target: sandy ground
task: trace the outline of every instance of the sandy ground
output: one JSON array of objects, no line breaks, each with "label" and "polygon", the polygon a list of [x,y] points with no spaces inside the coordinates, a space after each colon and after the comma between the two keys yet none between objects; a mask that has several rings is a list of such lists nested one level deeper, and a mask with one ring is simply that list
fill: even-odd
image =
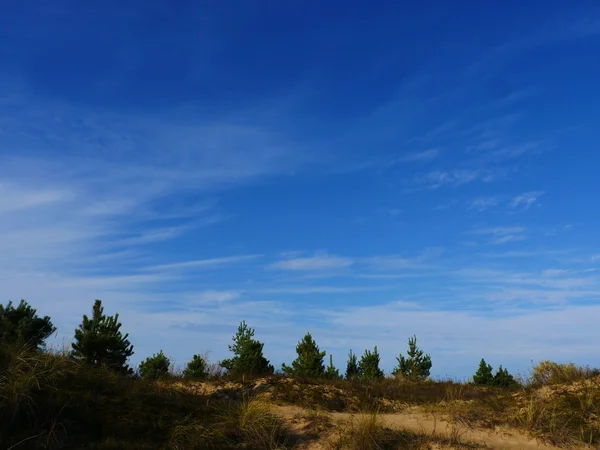
[{"label": "sandy ground", "polygon": [[[403,412],[390,414],[380,414],[381,421],[388,427],[392,429],[405,430],[447,437],[458,436],[460,442],[483,444],[488,448],[497,449],[552,449],[557,448],[540,443],[529,437],[514,430],[499,431],[454,427],[448,422],[432,416],[416,412]],[[287,421],[291,422],[297,417],[307,410],[294,406],[277,406],[274,411]],[[318,440],[305,442],[300,448],[307,450],[329,449],[326,437]],[[341,424],[352,420],[353,414],[347,413],[328,413],[332,420]]]}]

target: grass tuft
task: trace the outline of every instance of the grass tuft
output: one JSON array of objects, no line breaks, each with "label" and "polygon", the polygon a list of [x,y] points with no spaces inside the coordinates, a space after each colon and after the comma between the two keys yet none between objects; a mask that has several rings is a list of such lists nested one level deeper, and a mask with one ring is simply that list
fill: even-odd
[{"label": "grass tuft", "polygon": [[338,439],[332,443],[333,449],[364,450],[378,450],[390,448],[396,440],[393,432],[385,427],[381,422],[378,412],[375,411],[367,414],[359,414],[353,417],[347,428],[341,431]]}]

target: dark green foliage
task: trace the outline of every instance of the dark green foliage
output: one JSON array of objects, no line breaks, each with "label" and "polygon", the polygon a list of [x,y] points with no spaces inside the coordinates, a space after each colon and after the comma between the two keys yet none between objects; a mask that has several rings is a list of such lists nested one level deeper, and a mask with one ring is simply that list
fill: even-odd
[{"label": "dark green foliage", "polygon": [[221,366],[227,370],[229,374],[236,376],[245,374],[250,375],[266,375],[274,373],[274,368],[267,359],[263,356],[263,348],[264,344],[257,340],[253,339],[254,333],[254,329],[248,327],[245,321],[242,321],[238,328],[238,331],[233,338],[234,343],[229,346],[229,350],[234,354],[233,358],[228,359],[221,361]]},{"label": "dark green foliage", "polygon": [[493,386],[508,387],[518,386],[519,384],[514,378],[508,371],[507,369],[503,369],[501,365],[493,378]]},{"label": "dark green foliage", "polygon": [[84,314],[82,323],[75,331],[75,341],[72,345],[72,356],[77,359],[83,360],[90,364],[106,367],[116,371],[131,372],[126,363],[128,358],[133,355],[133,347],[128,340],[128,334],[123,335],[120,330],[121,324],[118,320],[118,313],[114,316],[107,316],[103,314],[103,308],[100,300],[96,300],[93,307],[93,314],[90,319]]},{"label": "dark green foliage", "polygon": [[165,378],[169,376],[169,368],[171,364],[170,360],[162,351],[149,357],[140,364],[139,369],[139,373],[142,378],[149,379],[158,379]]},{"label": "dark green foliage", "polygon": [[207,378],[208,374],[208,364],[205,358],[197,354],[193,356],[192,361],[189,361],[186,367],[183,372],[183,377],[187,379],[203,379]]},{"label": "dark green foliage", "polygon": [[338,369],[333,365],[333,357],[330,353],[330,361],[325,373],[325,378],[332,380],[338,380],[343,378],[339,373]]},{"label": "dark green foliage", "polygon": [[0,304],[0,343],[5,344],[13,344],[24,345],[32,348],[39,349],[43,346],[44,342],[56,329],[51,322],[50,317],[46,316],[42,318],[38,317],[36,313],[36,309],[32,308],[25,300],[21,300],[16,309],[10,300],[6,306]]},{"label": "dark green foliage", "polygon": [[360,380],[365,381],[375,381],[383,378],[384,374],[379,367],[380,359],[377,349],[376,345],[373,352],[366,350],[361,359],[359,365]]},{"label": "dark green foliage", "polygon": [[423,380],[429,377],[432,364],[431,358],[429,354],[425,355],[422,350],[418,348],[416,336],[412,336],[408,341],[409,348],[407,352],[407,359],[401,354],[397,357],[398,365],[393,372],[394,375],[400,375],[411,380]]},{"label": "dark green foliage", "polygon": [[473,377],[473,383],[477,385],[493,385],[494,378],[492,370],[492,366],[486,363],[482,357],[479,367],[477,371]]},{"label": "dark green foliage", "polygon": [[494,376],[492,372],[492,366],[486,363],[482,357],[478,370],[473,377],[473,383],[477,385],[481,385],[505,387],[509,387],[518,386],[519,384],[509,372],[500,366]]},{"label": "dark green foliage", "polygon": [[350,350],[346,369],[345,378],[348,380],[352,380],[360,378],[360,368],[358,364],[357,355]]},{"label": "dark green foliage", "polygon": [[296,351],[298,356],[292,363],[291,367],[284,364],[283,363],[282,370],[286,375],[291,375],[300,377],[315,378],[322,378],[325,374],[325,369],[323,360],[326,353],[325,351],[321,352],[319,348],[309,332],[307,333],[301,341],[297,344]]}]

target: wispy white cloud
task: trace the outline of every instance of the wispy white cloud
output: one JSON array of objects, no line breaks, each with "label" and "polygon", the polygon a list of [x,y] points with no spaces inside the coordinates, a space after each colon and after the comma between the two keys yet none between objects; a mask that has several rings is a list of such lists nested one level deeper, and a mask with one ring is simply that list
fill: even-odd
[{"label": "wispy white cloud", "polygon": [[299,271],[306,271],[338,269],[348,268],[354,264],[354,260],[350,258],[324,254],[319,254],[309,257],[302,257],[282,260],[272,263],[269,267],[273,269]]},{"label": "wispy white cloud", "polygon": [[431,261],[440,257],[445,249],[441,248],[427,248],[415,256],[410,257],[397,255],[382,255],[363,257],[353,257],[325,254],[325,253],[307,257],[300,257],[285,259],[272,263],[268,267],[272,269],[299,271],[313,271],[343,269],[348,269],[352,268],[368,270],[377,273],[409,269],[425,269]]},{"label": "wispy white cloud", "polygon": [[519,195],[513,198],[510,204],[510,208],[517,209],[526,210],[530,209],[533,205],[538,204],[538,199],[546,192],[542,191],[531,191]]},{"label": "wispy white cloud", "polygon": [[263,255],[257,254],[251,255],[239,255],[227,257],[205,259],[171,263],[167,264],[162,264],[143,268],[146,271],[168,271],[181,270],[200,269],[216,267],[226,265],[252,261],[263,257]]},{"label": "wispy white cloud", "polygon": [[456,187],[478,181],[483,182],[490,182],[495,181],[505,176],[505,171],[502,169],[456,169],[445,171],[434,171],[421,175],[417,175],[413,180],[413,185],[423,186],[429,189],[437,189],[444,186]]},{"label": "wispy white cloud", "polygon": [[[347,308],[343,311],[331,313],[331,333],[337,332],[338,339],[351,348],[364,346],[364,340],[355,339],[341,330],[351,330],[361,336],[371,336],[382,356],[382,366],[390,370],[398,353],[403,350],[406,339],[413,334],[417,334],[421,348],[431,353],[435,368],[451,366],[456,370],[462,361],[470,361],[470,366],[460,369],[471,374],[482,354],[493,363],[523,370],[530,366],[530,360],[550,359],[565,362],[573,360],[582,364],[596,353],[593,346],[576,346],[577,352],[573,354],[573,344],[580,341],[580,329],[594,329],[592,319],[587,315],[600,313],[600,306],[563,307],[547,311],[523,311],[517,314],[497,316],[465,311],[433,310],[429,308],[417,308],[408,306],[404,303],[390,302],[366,307]],[[593,332],[594,336],[600,338],[600,333]],[[503,342],[500,347],[496,342]]]},{"label": "wispy white cloud", "polygon": [[422,269],[431,268],[431,263],[440,257],[444,252],[444,248],[427,248],[416,256],[412,257],[394,256],[377,256],[361,259],[362,263],[374,270],[380,272],[400,270],[411,269]]},{"label": "wispy white cloud", "polygon": [[409,153],[395,159],[390,162],[389,165],[394,165],[399,163],[420,162],[425,162],[430,161],[438,157],[440,153],[439,149],[434,148],[418,152]]},{"label": "wispy white cloud", "polygon": [[572,231],[574,227],[573,228],[573,224],[568,224],[560,226],[554,227],[546,231],[545,234],[547,236],[552,236]]},{"label": "wispy white cloud", "polygon": [[525,228],[520,226],[516,226],[514,227],[496,227],[480,228],[470,231],[470,234],[477,235],[483,235],[487,237],[487,244],[502,244],[524,240],[528,237],[525,234]]},{"label": "wispy white cloud", "polygon": [[527,154],[540,154],[548,150],[551,146],[547,141],[537,141],[535,142],[527,142],[519,144],[506,146],[492,150],[487,156],[492,159],[497,161],[501,161],[518,158]]},{"label": "wispy white cloud", "polygon": [[27,189],[23,189],[13,184],[5,183],[0,183],[0,215],[6,213],[13,213],[17,211],[54,205],[58,203],[65,202],[72,198],[72,193],[65,190],[49,189],[36,189],[31,187]]},{"label": "wispy white cloud", "polygon": [[395,208],[383,208],[376,211],[393,217],[395,217],[401,215],[403,211],[401,210],[403,209]]},{"label": "wispy white cloud", "polygon": [[514,258],[547,258],[550,256],[558,257],[559,256],[563,256],[573,252],[570,250],[548,250],[540,249],[542,250],[530,251],[515,251],[497,252],[493,252],[483,253],[482,256],[492,258],[499,258],[503,259]]},{"label": "wispy white cloud", "polygon": [[205,291],[199,292],[185,298],[185,304],[192,307],[196,304],[212,304],[217,303],[226,302],[237,299],[241,296],[240,292],[234,291],[222,291],[209,290]]},{"label": "wispy white cloud", "polygon": [[491,196],[493,197],[478,197],[469,201],[467,204],[469,209],[474,209],[478,211],[484,211],[494,207],[498,206],[500,200],[499,197]]},{"label": "wispy white cloud", "polygon": [[264,294],[286,294],[295,295],[318,294],[331,294],[350,293],[369,292],[385,290],[388,288],[380,286],[294,286],[289,287],[275,288],[260,289],[256,292]]}]

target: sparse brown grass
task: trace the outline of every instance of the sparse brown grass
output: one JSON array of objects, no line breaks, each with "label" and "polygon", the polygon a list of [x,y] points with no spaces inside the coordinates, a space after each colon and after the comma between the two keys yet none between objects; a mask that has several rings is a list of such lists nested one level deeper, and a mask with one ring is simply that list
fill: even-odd
[{"label": "sparse brown grass", "polygon": [[330,445],[333,450],[343,449],[352,450],[418,450],[447,448],[460,449],[477,449],[486,447],[461,440],[462,433],[457,429],[456,433],[452,433],[447,437],[442,437],[434,433],[430,435],[406,430],[391,429],[384,424],[378,412],[374,411],[369,413],[360,413],[354,416],[346,426],[339,429],[334,439],[330,441]]},{"label": "sparse brown grass", "polygon": [[561,364],[549,361],[542,361],[532,368],[532,370],[529,382],[531,386],[537,387],[551,385],[570,383],[596,377],[600,375],[600,370],[577,366],[573,363]]},{"label": "sparse brown grass", "polygon": [[589,380],[575,385],[563,385],[552,388],[530,389],[520,398],[520,407],[512,419],[515,424],[525,428],[537,437],[556,445],[570,445],[576,443],[596,444],[600,443],[600,384]]},{"label": "sparse brown grass", "polygon": [[272,412],[269,402],[261,396],[244,395],[241,401],[230,401],[219,407],[220,411],[216,411],[216,420],[214,424],[214,429],[216,433],[224,438],[226,443],[233,445],[238,442],[243,442],[247,448],[257,449],[276,449],[285,448],[288,435],[288,431],[283,421]]},{"label": "sparse brown grass", "polygon": [[280,421],[268,411],[262,400],[252,397],[239,400],[211,398],[174,389],[168,384],[131,378],[70,360],[64,356],[0,347],[0,448],[31,449],[43,448],[54,449],[84,447],[93,449],[228,448],[264,449],[280,448],[285,438],[285,429]]},{"label": "sparse brown grass", "polygon": [[416,382],[389,378],[369,383],[341,380],[305,380],[278,378],[271,383],[273,399],[280,402],[301,406],[308,408],[319,407],[326,411],[347,412],[353,412],[377,410],[381,412],[395,412],[411,405],[434,405],[447,400],[449,395],[459,395],[463,401],[475,401],[485,399],[493,395],[498,389],[458,383],[451,381],[426,381]]},{"label": "sparse brown grass", "polygon": [[[448,381],[411,382],[393,379],[364,384],[339,380],[302,380],[274,377],[234,381],[223,379],[202,384],[174,378],[157,382],[130,378],[71,360],[63,354],[33,352],[2,347],[0,351],[0,448],[29,449],[45,448],[50,449],[84,447],[95,449],[146,449],[167,448],[176,450],[212,448],[274,449],[293,448],[298,436],[292,435],[283,419],[271,410],[272,401],[306,408],[297,419],[304,440],[330,438],[334,449],[422,449],[434,444],[438,446],[469,447],[463,441],[464,430],[471,428],[517,427],[553,445],[600,444],[600,377],[592,378],[590,372],[546,364],[540,372],[545,376],[525,389],[513,389],[476,386]],[[445,438],[387,429],[379,413],[400,411],[409,407],[432,413],[449,421],[452,427]],[[331,417],[331,411],[356,413],[352,421],[340,428]]]},{"label": "sparse brown grass", "polygon": [[366,414],[359,414],[353,417],[349,424],[344,428],[340,430],[336,439],[331,442],[332,449],[365,450],[378,450],[394,448],[399,448],[396,446],[398,436],[391,430],[385,427],[381,422],[377,412],[373,412]]},{"label": "sparse brown grass", "polygon": [[330,430],[333,425],[331,416],[326,412],[318,408],[312,409],[303,410],[294,416],[293,422],[301,425],[304,433],[310,438],[317,438],[322,434]]}]

